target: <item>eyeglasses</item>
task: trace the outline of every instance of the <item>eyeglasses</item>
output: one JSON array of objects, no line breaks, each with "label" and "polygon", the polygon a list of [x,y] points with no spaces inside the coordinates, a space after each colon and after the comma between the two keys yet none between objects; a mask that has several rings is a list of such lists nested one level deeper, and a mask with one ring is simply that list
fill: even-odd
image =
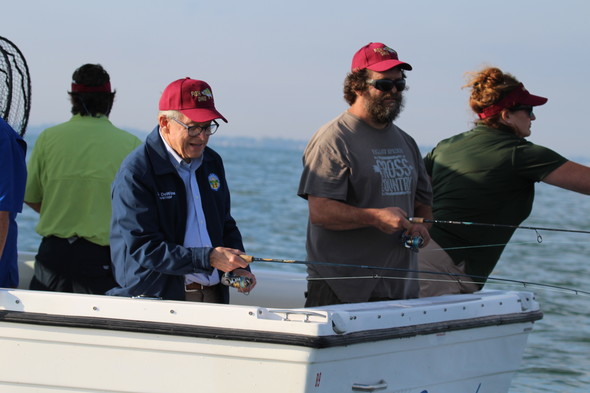
[{"label": "eyeglasses", "polygon": [[175,118],[171,118],[176,122],[182,126],[186,129],[189,136],[194,137],[198,136],[204,132],[208,136],[212,135],[218,130],[219,124],[214,120],[208,125],[204,126],[200,126],[196,125],[190,126],[187,125]]},{"label": "eyeglasses", "polygon": [[367,83],[377,89],[384,92],[389,92],[395,87],[398,92],[404,90],[406,85],[406,80],[403,78],[393,80],[391,79],[381,79],[375,80],[371,79],[367,80]]},{"label": "eyeglasses", "polygon": [[513,112],[522,110],[528,113],[529,118],[533,118],[534,114],[533,111],[533,107],[528,105],[520,105],[509,109]]}]

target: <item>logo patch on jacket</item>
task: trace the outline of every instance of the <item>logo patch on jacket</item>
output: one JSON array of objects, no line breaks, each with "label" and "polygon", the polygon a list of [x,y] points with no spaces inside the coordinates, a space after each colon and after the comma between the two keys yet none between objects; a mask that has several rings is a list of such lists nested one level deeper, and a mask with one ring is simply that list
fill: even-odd
[{"label": "logo patch on jacket", "polygon": [[211,189],[215,191],[218,191],[220,187],[220,182],[219,178],[216,174],[212,173],[210,175],[209,173],[208,179]]}]

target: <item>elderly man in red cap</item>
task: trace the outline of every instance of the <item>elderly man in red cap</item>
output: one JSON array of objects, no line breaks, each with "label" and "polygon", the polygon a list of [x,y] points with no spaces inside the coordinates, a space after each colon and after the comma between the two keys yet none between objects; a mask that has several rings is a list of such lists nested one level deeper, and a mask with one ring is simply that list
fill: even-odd
[{"label": "elderly man in red cap", "polygon": [[207,145],[210,136],[215,133],[219,125],[217,119],[228,122],[215,107],[211,89],[206,82],[187,78],[177,80],[168,85],[162,94],[159,105],[158,125],[148,136],[144,145],[135,151],[123,162],[112,186],[112,201],[111,244],[113,265],[118,286],[107,292],[112,295],[223,303],[229,303],[229,286],[222,285],[224,272],[244,279],[238,291],[247,293],[254,288],[256,281],[247,264],[239,255],[244,253],[241,234],[230,212],[230,196],[221,157]]},{"label": "elderly man in red cap", "polygon": [[[403,91],[406,85],[405,71],[412,70],[410,64],[400,61],[396,51],[381,43],[370,43],[362,48],[354,55],[351,70],[344,83],[344,97],[350,106],[348,110],[318,130],[309,143],[303,155],[303,168],[298,195],[308,200],[309,216],[306,247],[308,260],[335,263],[333,264],[308,264],[308,286],[306,306],[401,299],[418,297],[419,287],[417,281],[410,279],[415,276],[417,246],[427,244],[429,236],[426,226],[409,222],[408,216],[431,217],[432,192],[418,147],[413,138],[393,124],[403,106]],[[368,271],[363,265],[371,265]]]}]

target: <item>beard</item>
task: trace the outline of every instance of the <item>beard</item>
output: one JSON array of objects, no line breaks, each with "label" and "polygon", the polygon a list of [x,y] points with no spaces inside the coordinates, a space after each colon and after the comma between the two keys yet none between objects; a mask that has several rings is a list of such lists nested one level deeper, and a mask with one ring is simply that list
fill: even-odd
[{"label": "beard", "polygon": [[[373,122],[379,124],[387,124],[393,122],[401,112],[405,104],[403,95],[400,91],[384,97],[369,97],[366,103],[366,109]],[[396,101],[392,103],[385,103],[383,99],[390,99],[393,97]]]}]

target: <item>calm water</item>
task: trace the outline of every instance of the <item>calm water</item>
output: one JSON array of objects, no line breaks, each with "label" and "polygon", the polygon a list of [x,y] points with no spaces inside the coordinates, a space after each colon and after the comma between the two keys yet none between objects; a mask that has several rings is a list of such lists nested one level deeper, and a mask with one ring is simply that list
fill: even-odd
[{"label": "calm water", "polygon": [[[261,257],[303,260],[307,214],[307,203],[296,195],[301,165],[300,150],[252,148],[216,147],[213,140],[212,145],[224,158],[233,200],[233,213],[242,231],[246,250],[249,254]],[[528,289],[535,292],[544,312],[544,319],[535,323],[520,370],[513,380],[510,393],[527,393],[556,392],[587,393],[590,389],[590,296],[548,290],[532,286]],[[542,231],[543,242],[538,244],[536,231],[518,230],[506,250],[493,275],[498,277],[550,284],[590,291],[590,235]],[[522,225],[590,230],[590,198],[541,184],[537,189],[537,196],[532,216]],[[40,238],[34,231],[37,216],[31,209],[26,208],[19,218],[20,231],[19,246],[21,250],[36,251]],[[271,266],[277,269],[296,269],[303,270],[303,266],[276,264]],[[503,284],[492,288],[519,289],[523,287]]]}]

